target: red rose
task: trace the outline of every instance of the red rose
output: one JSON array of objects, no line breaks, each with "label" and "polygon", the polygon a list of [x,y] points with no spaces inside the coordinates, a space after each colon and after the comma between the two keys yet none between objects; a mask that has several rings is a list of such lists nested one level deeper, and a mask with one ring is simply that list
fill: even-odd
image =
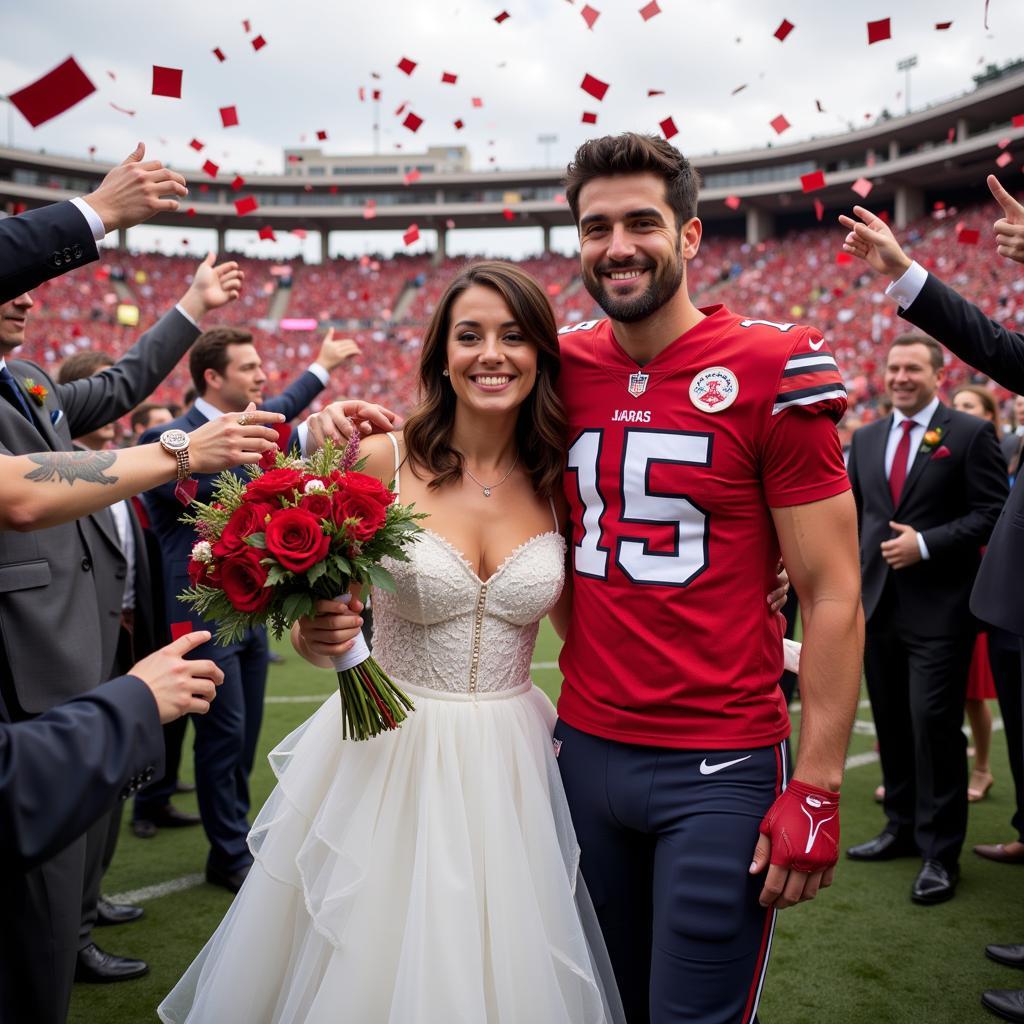
[{"label": "red rose", "polygon": [[304,481],[304,474],[298,470],[289,468],[271,469],[249,482],[246,488],[246,500],[252,502],[273,502],[276,506],[276,498],[292,498],[292,492],[297,489],[301,491]]},{"label": "red rose", "polygon": [[333,496],[334,503],[333,512],[335,522],[340,528],[346,519],[355,519],[359,521],[347,527],[349,538],[359,542],[365,542],[372,538],[385,522],[385,507],[381,505],[375,497],[362,493],[355,493],[339,490]]},{"label": "red rose", "polygon": [[300,501],[300,507],[306,510],[318,520],[325,519],[331,520],[332,514],[332,501],[330,496],[323,492],[313,492],[303,497]]},{"label": "red rose", "polygon": [[273,597],[273,588],[264,586],[268,573],[267,568],[259,563],[260,553],[248,547],[236,555],[225,559],[220,568],[220,581],[223,592],[235,609],[244,613],[255,613],[263,610]]},{"label": "red rose", "polygon": [[288,508],[274,512],[266,528],[266,540],[267,550],[285,568],[295,572],[304,572],[326,557],[331,540],[324,532],[318,519],[307,510],[300,508]]},{"label": "red rose", "polygon": [[266,519],[273,511],[273,507],[266,503],[246,501],[233,512],[219,539],[214,545],[214,552],[217,557],[224,557],[237,553],[247,547],[245,537],[264,531]]},{"label": "red rose", "polygon": [[190,559],[187,568],[189,579],[193,587],[197,586],[202,583],[207,583],[206,568],[207,570],[207,563],[200,562],[195,559]]},{"label": "red rose", "polygon": [[395,501],[395,495],[376,478],[359,472],[351,471],[335,479],[340,489],[351,495],[357,494],[363,495],[376,501],[383,509]]}]

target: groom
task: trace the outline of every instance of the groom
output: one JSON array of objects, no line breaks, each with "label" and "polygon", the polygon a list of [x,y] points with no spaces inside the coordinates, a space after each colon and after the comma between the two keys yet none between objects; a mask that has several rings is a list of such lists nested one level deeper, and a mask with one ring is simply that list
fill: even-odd
[{"label": "groom", "polygon": [[[686,264],[698,251],[703,226],[696,216],[698,176],[684,157],[663,139],[627,134],[587,141],[568,168],[566,194],[580,233],[582,282],[609,318],[562,328],[561,388],[570,426],[565,492],[570,506],[574,580],[573,612],[560,662],[564,678],[555,733],[557,756],[582,851],[581,868],[600,920],[629,1022],[754,1021],[777,911],[808,899],[832,881],[839,839],[838,801],[847,741],[858,699],[863,635],[855,513],[835,424],[846,408],[846,392],[824,338],[810,327],[742,319],[721,306],[697,309],[686,288]],[[805,638],[800,679],[804,722],[794,776],[787,779],[789,718],[777,683],[782,667],[781,633],[764,600],[780,550],[802,604]]]}]

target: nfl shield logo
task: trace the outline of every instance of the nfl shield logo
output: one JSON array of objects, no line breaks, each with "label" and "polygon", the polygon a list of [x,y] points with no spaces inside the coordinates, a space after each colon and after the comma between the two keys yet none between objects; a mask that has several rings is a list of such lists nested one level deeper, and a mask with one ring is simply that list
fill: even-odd
[{"label": "nfl shield logo", "polygon": [[642,396],[645,392],[649,379],[649,375],[638,371],[630,375],[628,381],[628,393],[635,398]]}]

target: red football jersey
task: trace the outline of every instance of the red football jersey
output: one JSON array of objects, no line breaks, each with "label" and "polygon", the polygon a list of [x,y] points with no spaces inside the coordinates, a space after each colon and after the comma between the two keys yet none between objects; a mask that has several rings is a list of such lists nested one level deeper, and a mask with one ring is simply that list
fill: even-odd
[{"label": "red football jersey", "polygon": [[783,667],[780,617],[771,613],[765,597],[773,587],[779,546],[769,508],[816,502],[850,489],[835,424],[846,408],[846,389],[822,335],[808,327],[739,318],[720,305],[703,310],[707,317],[641,368],[618,345],[608,320],[586,322],[561,330],[561,393],[568,414],[570,443],[565,488],[571,511],[574,599],[571,626],[559,661],[564,681],[557,712],[571,726],[615,741],[689,749],[732,749],[774,745],[789,734],[789,720],[778,681]]}]

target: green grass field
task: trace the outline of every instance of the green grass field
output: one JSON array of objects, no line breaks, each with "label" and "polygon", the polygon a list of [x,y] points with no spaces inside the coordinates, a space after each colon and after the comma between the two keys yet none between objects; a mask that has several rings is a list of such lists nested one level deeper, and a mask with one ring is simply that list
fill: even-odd
[{"label": "green grass field", "polygon": [[[1024,867],[996,865],[970,854],[970,844],[1010,839],[1012,792],[1003,733],[995,733],[992,762],[997,781],[986,801],[972,807],[962,881],[955,900],[929,909],[912,905],[908,893],[919,863],[910,859],[875,865],[841,862],[835,885],[814,902],[781,913],[760,1013],[763,1024],[965,1024],[995,1020],[978,1002],[982,989],[1022,987],[1024,975],[986,960],[985,943],[1024,941]],[[107,894],[124,894],[183,878],[181,891],[141,899],[146,917],[131,925],[97,930],[96,939],[106,951],[145,958],[152,969],[146,978],[114,985],[76,986],[69,1019],[72,1024],[130,1024],[155,1020],[155,1008],[215,928],[231,899],[224,890],[190,881],[204,869],[206,846],[201,828],[163,831],[153,840],[137,840],[127,827],[127,816],[118,850],[104,887]],[[333,688],[333,677],[308,665],[283,646],[287,664],[271,666],[260,754],[251,784],[256,807],[266,799],[273,782],[265,754],[306,717]],[[877,763],[849,768],[845,783],[842,814],[844,846],[876,835],[884,820],[871,795],[880,778]],[[555,698],[561,678],[551,665],[557,657],[558,641],[545,623],[536,655],[535,681]],[[854,733],[850,754],[870,754],[874,745],[870,734]],[[182,772],[191,779],[191,730]],[[180,808],[195,811],[194,798],[176,797]],[[870,722],[870,711],[862,708],[859,719]],[[216,1024],[253,1024],[222,1020]]]}]

